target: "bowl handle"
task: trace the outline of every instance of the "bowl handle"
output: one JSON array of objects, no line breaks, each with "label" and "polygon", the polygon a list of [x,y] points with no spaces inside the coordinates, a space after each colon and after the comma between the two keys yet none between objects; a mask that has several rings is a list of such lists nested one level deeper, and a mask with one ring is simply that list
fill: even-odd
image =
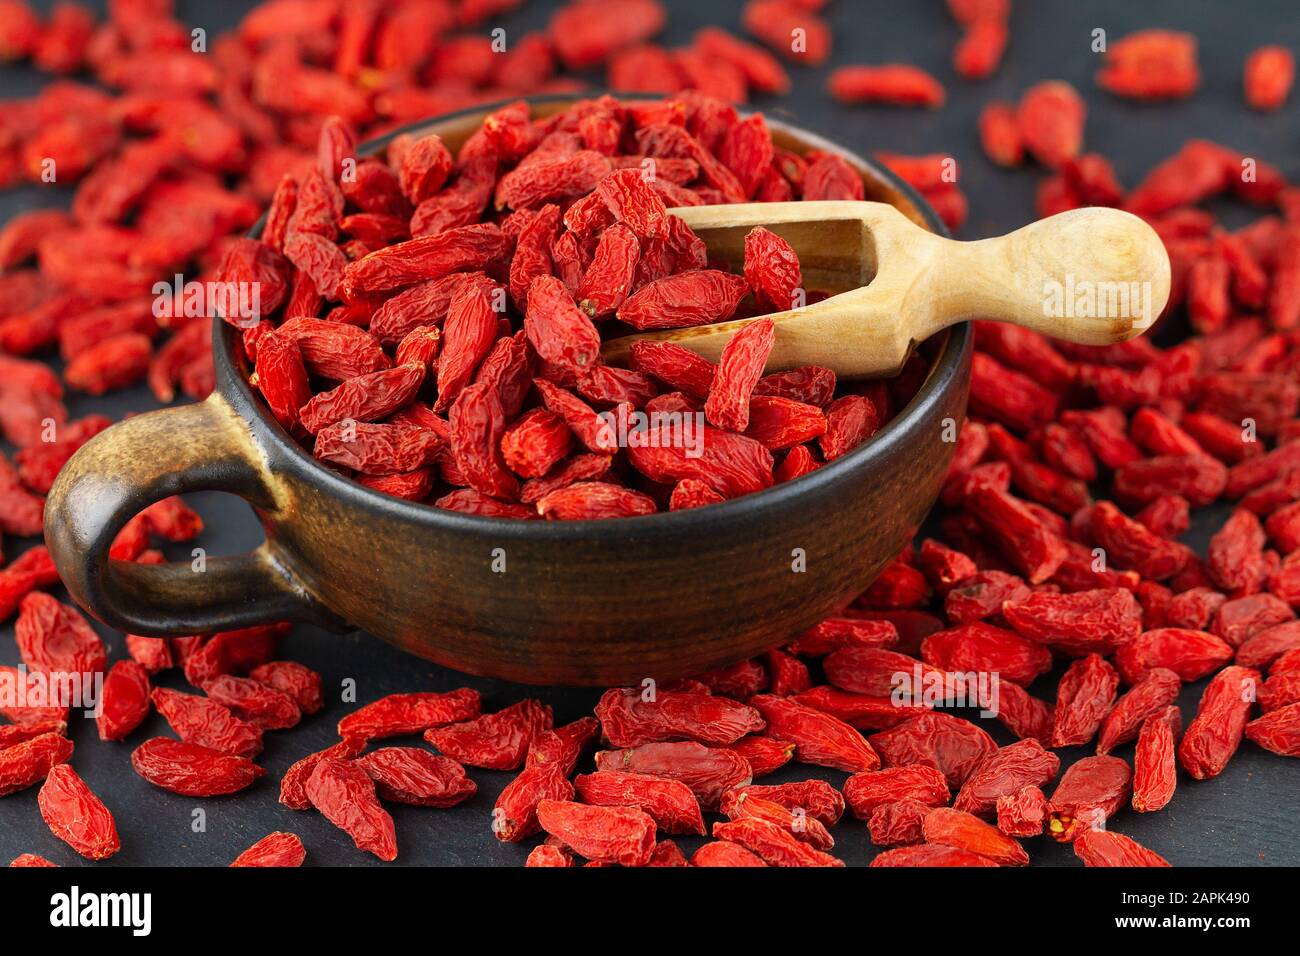
[{"label": "bowl handle", "polygon": [[265,465],[248,428],[216,392],[203,402],[160,410],[123,420],[87,442],[63,468],[45,501],[45,540],[63,581],[74,599],[104,623],[127,632],[153,636],[201,634],[284,620],[333,624],[332,617],[295,582],[265,543],[243,556],[206,558],[200,572],[190,561],[150,565],[111,559],[108,550],[127,521],[154,502],[174,494],[203,490],[233,492],[263,510],[275,510],[275,494]]}]

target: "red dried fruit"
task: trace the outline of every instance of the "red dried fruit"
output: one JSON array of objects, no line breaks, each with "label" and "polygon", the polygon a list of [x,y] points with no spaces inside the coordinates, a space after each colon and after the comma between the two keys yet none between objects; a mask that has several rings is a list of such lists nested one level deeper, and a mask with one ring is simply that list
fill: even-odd
[{"label": "red dried fruit", "polygon": [[924,840],[923,821],[931,808],[915,800],[906,799],[878,806],[871,814],[867,821],[869,836],[872,843],[878,846],[894,846],[918,844]]},{"label": "red dried fruit", "polygon": [[[626,300],[633,287],[641,251],[640,241],[628,226],[620,223],[605,230],[601,235],[589,265],[572,296],[584,312],[593,318],[603,318],[616,312]],[[561,342],[552,343],[547,339],[540,342],[552,348],[559,346]]]},{"label": "red dried fruit", "polygon": [[643,811],[629,807],[588,806],[566,801],[542,800],[537,807],[538,820],[544,830],[561,841],[579,855],[591,860],[629,866],[640,866],[648,863],[654,849],[656,828],[654,820]]},{"label": "red dried fruit", "polygon": [[381,806],[376,796],[375,785],[364,769],[358,764],[334,758],[324,758],[315,765],[306,783],[306,794],[312,805],[333,823],[351,836],[358,849],[372,853],[381,860],[390,861],[397,857],[396,838],[392,818]]},{"label": "red dried fruit", "polygon": [[967,495],[967,509],[979,519],[981,526],[998,547],[1025,576],[1030,584],[1038,584],[1052,577],[1066,560],[1067,550],[1060,536],[1020,500],[994,487],[977,487]]},{"label": "red dried fruit", "polygon": [[1041,789],[1036,786],[1027,786],[1010,794],[1005,794],[997,799],[996,808],[998,829],[1009,836],[1018,838],[1035,837],[1043,832],[1047,811],[1047,801]]},{"label": "red dried fruit", "polygon": [[680,781],[651,775],[603,770],[597,773],[580,775],[574,781],[576,792],[584,803],[601,806],[634,807],[649,815],[660,830],[666,833],[703,835],[706,831],[697,799],[688,786]]},{"label": "red dried fruit", "polygon": [[73,752],[73,744],[60,732],[45,732],[25,740],[18,741],[0,750],[0,798],[36,784],[44,780],[52,768],[67,761]]},{"label": "red dried fruit", "polygon": [[1300,703],[1293,703],[1286,706],[1277,708],[1246,724],[1245,735],[1253,742],[1267,750],[1283,756],[1300,756]]},{"label": "red dried fruit", "polygon": [[1143,525],[1127,517],[1111,503],[1105,501],[1096,503],[1091,512],[1088,525],[1091,536],[1104,550],[1105,558],[1120,566],[1133,569],[1146,579],[1161,580],[1171,578],[1184,568],[1191,553],[1178,543],[1169,541],[1151,532]]},{"label": "red dried fruit", "polygon": [[541,276],[533,280],[528,295],[528,311],[523,324],[529,341],[544,360],[564,366],[580,368],[590,365],[599,358],[600,338],[588,315],[578,308],[569,292],[559,280],[551,276]]},{"label": "red dried fruit", "polygon": [[748,0],[742,11],[742,22],[746,30],[776,52],[789,60],[812,66],[820,65],[829,55],[831,40],[830,29],[809,4],[790,0]]},{"label": "red dried fruit", "polygon": [[324,706],[321,677],[318,673],[294,661],[272,661],[253,668],[249,673],[249,677],[292,698],[302,712],[310,715],[319,712]]},{"label": "red dried fruit", "polygon": [[1161,668],[1152,668],[1145,673],[1129,690],[1118,699],[1102,721],[1098,735],[1097,754],[1107,754],[1117,746],[1135,738],[1146,720],[1153,715],[1161,713],[1177,699],[1182,683],[1177,673]]},{"label": "red dried fruit", "polygon": [[53,834],[83,856],[92,860],[106,859],[117,852],[121,845],[112,814],[73,769],[65,763],[51,767],[38,794],[38,805],[43,818]]},{"label": "red dried fruit", "polygon": [[228,708],[213,700],[164,688],[155,688],[151,696],[156,708],[183,741],[228,754],[250,758],[262,750],[262,730],[257,726],[235,717]]},{"label": "red dried fruit", "polygon": [[747,785],[752,779],[752,772],[747,762],[740,754],[721,748],[710,748],[694,742],[652,743],[624,750],[597,752],[596,765],[599,771],[613,770],[667,777],[685,783],[695,794],[704,809],[716,808],[723,793],[735,787]]},{"label": "red dried fruit", "polygon": [[797,839],[819,850],[827,851],[834,848],[834,840],[824,825],[814,817],[810,817],[803,808],[789,808],[780,803],[749,794],[742,790],[730,792],[724,796],[720,809],[732,821],[754,818],[771,823],[792,835]]},{"label": "red dried fruit", "polygon": [[995,811],[998,798],[1018,791],[1025,786],[1043,787],[1056,776],[1060,765],[1059,758],[1042,747],[1036,740],[1026,739],[997,750],[980,763],[965,781],[953,803],[953,808],[986,817]]},{"label": "red dried fruit", "polygon": [[716,270],[703,269],[665,277],[645,285],[628,298],[617,311],[618,319],[642,331],[687,327],[725,321],[731,318],[749,287],[743,278]]},{"label": "red dried fruit", "polygon": [[292,697],[250,678],[243,678],[230,675],[218,675],[203,685],[203,689],[208,698],[228,708],[246,720],[264,730],[283,729],[294,726],[301,720],[301,711]]},{"label": "red dried fruit", "polygon": [[987,156],[996,164],[1008,167],[1019,166],[1023,158],[1024,146],[1014,106],[1008,103],[998,101],[988,103],[980,114],[979,129],[981,144]]},{"label": "red dried fruit", "polygon": [[1045,166],[1056,168],[1079,155],[1082,145],[1086,106],[1072,86],[1062,81],[1050,81],[1037,84],[1023,94],[1017,111],[1017,122],[1026,149]]},{"label": "red dried fruit", "polygon": [[946,671],[963,672],[997,671],[1002,678],[1026,686],[1051,667],[1051,656],[1047,649],[1010,631],[980,622],[974,622],[931,635],[922,642],[921,653],[925,662]]},{"label": "red dried fruit", "polygon": [[306,850],[300,838],[295,834],[277,831],[270,834],[255,843],[237,857],[229,866],[234,867],[300,867],[306,858]]},{"label": "red dried fruit", "polygon": [[525,700],[502,710],[466,721],[428,729],[424,735],[426,740],[445,754],[465,764],[501,770],[514,769],[521,766],[534,736],[552,727],[551,709],[534,700]]},{"label": "red dried fruit", "polygon": [[158,737],[145,742],[134,751],[131,758],[132,766],[139,775],[154,785],[184,796],[204,797],[224,795],[240,791],[265,774],[265,770],[246,758],[226,754],[195,744]]},{"label": "red dried fruit", "polygon": [[50,587],[60,579],[46,547],[38,545],[25,552],[0,572],[0,619],[8,618],[32,590],[41,587]]},{"label": "red dried fruit", "polygon": [[137,661],[117,661],[105,676],[101,696],[101,712],[96,720],[100,739],[119,741],[124,739],[138,727],[148,715],[150,708],[150,682],[148,672]]},{"label": "red dried fruit", "polygon": [[1062,677],[1058,688],[1051,743],[1054,748],[1088,743],[1096,733],[1103,719],[1113,706],[1119,682],[1119,673],[1098,654],[1091,654],[1072,664]]},{"label": "red dried fruit", "polygon": [[379,797],[389,801],[425,807],[448,807],[456,805],[472,797],[477,789],[474,781],[468,778],[462,765],[453,759],[435,755],[414,747],[389,747],[379,749],[358,758],[355,762],[374,780]]},{"label": "red dried fruit", "polygon": [[550,520],[595,520],[652,514],[658,509],[654,500],[646,495],[607,482],[578,482],[547,494],[537,502],[538,513]]},{"label": "red dried fruit", "polygon": [[702,845],[691,858],[690,865],[697,867],[761,867],[767,865],[761,858],[739,844],[726,840],[718,840]]},{"label": "red dried fruit", "polygon": [[841,720],[788,699],[769,695],[757,695],[749,701],[767,719],[767,735],[795,743],[797,761],[852,771],[873,770],[880,766],[880,759],[865,738],[857,731]]},{"label": "red dried fruit", "polygon": [[422,733],[429,728],[470,720],[479,715],[480,694],[466,687],[445,693],[414,693],[389,695],[364,706],[343,718],[338,725],[338,734],[342,739],[364,741]]},{"label": "red dried fruit", "polygon": [[[1240,651],[1246,644],[1265,631],[1271,631],[1276,627],[1294,621],[1296,613],[1284,602],[1272,594],[1262,593],[1225,601],[1216,610],[1210,630]],[[1237,662],[1256,667],[1253,658],[1267,645],[1257,642],[1247,654],[1247,660]],[[1270,640],[1277,640],[1290,633],[1300,630],[1300,628],[1292,628],[1273,634]]]},{"label": "red dried fruit", "polygon": [[1132,771],[1123,759],[1101,755],[1082,758],[1066,770],[1048,803],[1048,817],[1047,832],[1060,842],[1071,842],[1085,829],[1101,829],[1112,815],[1128,801],[1131,790]]},{"label": "red dried fruit", "polygon": [[1283,655],[1300,646],[1300,623],[1288,622],[1263,629],[1252,636],[1237,649],[1236,663],[1243,666],[1261,669],[1269,667],[1276,668],[1276,664]]},{"label": "red dried fruit", "polygon": [[1220,774],[1239,746],[1262,677],[1258,670],[1234,664],[1217,673],[1205,688],[1196,715],[1188,726],[1178,749],[1179,764],[1197,780],[1209,779]]},{"label": "red dried fruit", "polygon": [[331,390],[319,393],[301,406],[298,417],[303,427],[309,432],[317,434],[327,427],[346,420],[357,422],[371,422],[385,418],[414,399],[425,378],[425,366],[416,362],[353,377]]},{"label": "red dried fruit", "polygon": [[955,49],[953,59],[954,69],[966,79],[975,80],[987,78],[998,68],[1008,40],[1009,33],[1005,20],[991,17],[983,17],[973,22]]},{"label": "red dried fruit", "polygon": [[1134,755],[1134,767],[1132,807],[1139,812],[1153,812],[1161,809],[1169,803],[1175,791],[1177,776],[1175,750],[1177,739],[1182,729],[1181,713],[1177,707],[1169,706],[1146,717],[1140,728]]},{"label": "red dried fruit", "polygon": [[1166,30],[1144,30],[1129,35],[1112,43],[1106,52],[1105,66],[1097,73],[1098,84],[1116,95],[1139,100],[1162,100],[1183,98],[1194,92],[1200,84],[1196,38],[1190,34]]},{"label": "red dried fruit", "polygon": [[571,854],[566,849],[549,844],[540,844],[530,852],[525,864],[526,867],[569,867],[574,865]]},{"label": "red dried fruit", "polygon": [[[990,570],[978,572],[964,579],[960,585],[948,591],[944,603],[944,612],[951,622],[958,625],[995,617],[1003,613],[1006,607],[1015,606],[1029,598],[1034,593],[1021,577],[1006,572]],[[1036,638],[1036,634],[1031,633],[1027,635]]]},{"label": "red dried fruit", "polygon": [[107,652],[102,641],[75,608],[62,604],[47,594],[34,591],[22,599],[14,634],[23,661],[30,670],[58,674],[90,674],[104,671],[107,661]]},{"label": "red dried fruit", "polygon": [[1212,673],[1233,658],[1233,649],[1225,642],[1209,633],[1176,628],[1162,628],[1147,631],[1120,647],[1114,658],[1114,663],[1124,681],[1129,684],[1136,684],[1153,668],[1169,669],[1186,682],[1195,681]]},{"label": "red dried fruit", "polygon": [[1006,622],[1021,635],[1046,644],[1059,652],[1073,656],[1094,653],[1106,654],[1138,635],[1142,628],[1141,609],[1130,591],[1122,588],[1104,588],[1061,594],[1046,592],[1027,593],[1022,599],[1008,602],[1000,608]]},{"label": "red dried fruit", "polygon": [[769,318],[748,324],[733,335],[723,350],[711,384],[704,410],[708,420],[717,427],[736,432],[744,432],[749,425],[751,395],[762,373],[775,339],[775,325]]},{"label": "red dried fruit", "polygon": [[946,846],[927,843],[900,847],[886,851],[876,856],[868,866],[874,867],[995,867],[1000,865],[992,860],[967,850]]},{"label": "red dried fruit", "polygon": [[997,829],[972,814],[946,807],[940,807],[929,811],[923,822],[923,835],[928,843],[949,846],[971,852],[995,861],[1000,865],[1014,866],[1027,865],[1029,861],[1028,855],[1020,844]]},{"label": "red dried fruit", "polygon": [[360,296],[385,292],[443,277],[452,273],[482,269],[503,260],[509,251],[509,240],[495,224],[475,224],[451,228],[434,235],[424,236],[378,250],[352,262],[345,268],[340,291],[346,301],[354,301]]},{"label": "red dried fruit", "polygon": [[920,764],[941,771],[950,789],[958,789],[985,760],[999,748],[988,734],[973,723],[947,714],[925,712],[901,723],[895,727],[872,735],[869,740],[886,766],[896,767]]},{"label": "red dried fruit", "polygon": [[713,834],[716,838],[735,842],[748,849],[770,866],[844,866],[843,862],[808,845],[777,824],[755,817],[743,817],[734,821],[714,824]]},{"label": "red dried fruit", "polygon": [[934,767],[917,764],[909,766],[895,766],[876,771],[857,773],[848,778],[843,787],[844,801],[857,819],[868,820],[877,809],[901,800],[916,801],[928,807],[946,806],[950,799],[950,793],[943,773]]},{"label": "red dried fruit", "polygon": [[733,744],[744,736],[765,729],[764,719],[756,709],[725,698],[693,693],[659,690],[652,695],[632,689],[613,689],[603,694],[595,712],[606,738],[617,747],[635,747],[641,744],[686,738],[711,745]]},{"label": "red dried fruit", "polygon": [[1080,834],[1073,844],[1076,856],[1088,867],[1166,867],[1171,865],[1157,854],[1122,834],[1102,829],[1089,829]]},{"label": "red dried fruit", "polygon": [[592,17],[579,6],[562,9],[551,18],[549,32],[561,60],[569,69],[582,69],[600,64],[616,51],[647,39],[659,32],[665,22],[665,13],[661,5],[653,0],[614,0],[599,19]]},{"label": "red dried fruit", "polygon": [[193,685],[200,686],[220,674],[245,672],[269,660],[273,655],[278,642],[288,631],[289,625],[285,623],[260,625],[233,631],[220,632],[209,639],[198,641],[199,646],[180,655],[186,678]]},{"label": "red dried fruit", "polygon": [[840,67],[832,73],[828,81],[828,89],[832,96],[844,103],[882,103],[901,106],[918,106],[937,108],[943,105],[947,96],[941,84],[925,71],[913,66],[902,64],[888,64],[880,66],[852,66]]},{"label": "red dried fruit", "polygon": [[1246,102],[1254,109],[1264,111],[1278,110],[1286,100],[1294,80],[1294,57],[1289,49],[1271,44],[1255,50],[1247,57],[1244,68],[1244,85]]}]

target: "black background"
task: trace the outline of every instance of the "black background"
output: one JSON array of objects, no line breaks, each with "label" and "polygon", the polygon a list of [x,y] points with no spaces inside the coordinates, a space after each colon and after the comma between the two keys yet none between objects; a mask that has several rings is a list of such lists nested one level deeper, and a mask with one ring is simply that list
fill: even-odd
[{"label": "black background", "polygon": [[[1278,115],[1252,114],[1242,103],[1240,68],[1246,53],[1265,43],[1280,43],[1300,52],[1300,21],[1293,0],[1165,0],[1161,2],[1038,0],[1015,3],[1009,52],[995,78],[975,85],[957,80],[948,64],[958,33],[940,0],[832,0],[825,14],[833,29],[834,53],[821,70],[793,69],[794,91],[779,102],[761,98],[755,105],[862,151],[945,152],[957,156],[972,215],[961,237],[976,238],[1008,231],[1034,218],[1033,195],[1041,170],[997,170],[980,153],[975,131],[978,109],[990,99],[1015,99],[1030,83],[1055,77],[1070,80],[1088,100],[1087,146],[1108,154],[1126,186],[1192,136],[1210,137],[1282,167],[1292,180],[1300,180],[1298,93]],[[333,724],[345,710],[336,689],[354,679],[361,703],[392,692],[448,689],[468,683],[484,692],[484,710],[494,710],[531,693],[555,707],[557,724],[590,713],[596,691],[528,688],[461,677],[401,653],[364,634],[335,635],[300,626],[282,647],[281,656],[302,661],[322,672],[330,700],[325,712],[291,731],[268,733],[261,761],[269,775],[234,798],[192,801],[157,790],[132,773],[127,759],[132,745],[168,730],[156,714],[125,744],[101,744],[89,722],[76,721],[74,765],[115,813],[124,848],[104,865],[222,865],[272,830],[290,830],[302,836],[312,865],[376,865],[318,814],[290,812],[276,802],[278,778],[293,760],[334,742]],[[1296,764],[1246,744],[1221,777],[1201,784],[1182,779],[1172,804],[1160,814],[1121,813],[1112,824],[1179,865],[1297,865],[1300,861]],[[1153,106],[1118,101],[1098,91],[1091,79],[1101,59],[1090,50],[1093,29],[1104,29],[1112,41],[1136,29],[1159,26],[1192,31],[1200,38],[1204,88],[1189,101]],[[476,797],[452,811],[392,806],[399,839],[399,865],[521,865],[531,845],[500,845],[489,832],[491,806],[509,773],[470,770],[480,789]],[[936,112],[838,106],[824,92],[825,75],[838,64],[906,61],[930,69],[949,89],[948,105]],[[0,865],[22,852],[36,852],[67,866],[84,861],[52,836],[39,818],[35,788],[0,801]],[[209,525],[199,542],[213,555],[236,553],[257,544],[262,533],[247,506],[225,495],[191,496]],[[665,44],[684,44],[698,27],[713,23],[739,32],[739,2],[664,0],[671,12]],[[180,20],[216,34],[236,23],[251,2],[178,3]],[[73,416],[99,411],[115,416],[157,407],[145,388],[138,388],[96,400],[70,395]],[[31,186],[0,195],[0,222],[19,210],[68,202],[67,188]],[[835,828],[836,855],[860,865],[875,855],[863,825],[850,819]],[[46,79],[28,67],[0,67],[0,97],[30,96]],[[558,4],[533,0],[524,10],[481,27],[504,26],[510,35],[542,25]],[[1034,865],[1078,865],[1069,849],[1041,838],[1028,843]],[[764,783],[822,775],[840,785],[844,774],[789,764]],[[1202,512],[1186,540],[1201,550],[1223,513]],[[10,622],[0,640],[0,663],[18,663]],[[1193,715],[1203,682],[1186,689],[1180,700],[1186,721]],[[101,628],[116,659],[125,653],[119,635]],[[1227,206],[1216,210],[1234,225],[1250,215]],[[1050,701],[1055,674],[1033,689]],[[1066,764],[1086,754],[1083,747],[1061,752]],[[990,720],[990,731],[1003,743],[1012,739]],[[5,543],[10,561],[22,547],[14,540]],[[680,839],[688,855],[701,841]],[[178,546],[172,556],[186,558],[189,546]],[[174,673],[162,683],[182,687]]]}]

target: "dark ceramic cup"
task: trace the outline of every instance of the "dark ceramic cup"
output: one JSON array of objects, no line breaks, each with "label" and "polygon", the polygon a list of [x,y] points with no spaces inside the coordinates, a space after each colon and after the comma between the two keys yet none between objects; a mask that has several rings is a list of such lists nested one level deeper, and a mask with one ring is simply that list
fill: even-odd
[{"label": "dark ceramic cup", "polygon": [[[357,627],[428,660],[470,673],[534,684],[608,685],[679,677],[740,660],[782,642],[834,612],[869,584],[910,538],[935,500],[951,456],[944,421],[961,422],[967,401],[971,343],[970,326],[959,325],[925,344],[929,375],[916,397],[870,440],[849,454],[795,481],[715,506],[629,519],[574,522],[521,521],[467,516],[382,495],[321,466],[278,425],[249,385],[235,330],[221,320],[214,323],[215,392],[204,402],[156,411],[123,421],[89,441],[64,468],[46,502],[46,540],[61,574],[75,600],[108,625],[145,636],[206,633],[277,620],[314,622],[336,630]],[[110,560],[109,545],[127,520],[160,497],[202,490],[230,491],[250,502],[265,529],[265,543],[245,556],[209,559],[202,573],[183,562],[153,566]],[[808,132],[768,119],[778,144],[800,153],[815,149],[838,152],[861,172],[868,199],[889,202],[935,232],[944,227],[922,200],[889,172]],[[494,107],[482,107],[419,125],[457,148]],[[541,115],[563,109],[571,98],[534,100]],[[360,150],[380,150],[385,139]]]}]

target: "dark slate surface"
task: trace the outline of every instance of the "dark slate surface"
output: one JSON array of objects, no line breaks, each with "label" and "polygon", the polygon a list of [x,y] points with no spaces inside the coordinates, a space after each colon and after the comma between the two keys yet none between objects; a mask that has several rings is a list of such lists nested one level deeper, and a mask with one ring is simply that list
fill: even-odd
[{"label": "dark slate surface", "polygon": [[[1300,51],[1300,23],[1291,0],[1255,0],[1243,6],[1200,0],[1017,3],[1008,60],[992,80],[974,85],[957,82],[947,64],[957,33],[938,0],[910,3],[840,0],[829,5],[836,50],[826,69],[794,71],[794,92],[779,104],[758,104],[860,151],[956,151],[972,213],[963,237],[976,238],[1012,229],[1032,218],[1032,196],[1041,172],[996,170],[981,156],[974,133],[978,109],[990,98],[1012,98],[1034,81],[1059,77],[1072,81],[1089,101],[1087,145],[1107,153],[1128,185],[1190,136],[1209,136],[1282,166],[1292,179],[1300,178],[1295,94],[1288,109],[1271,117],[1249,113],[1241,104],[1240,73],[1243,56],[1261,43],[1278,42]],[[193,802],[156,790],[129,770],[129,745],[101,744],[89,723],[77,721],[75,766],[115,812],[124,849],[105,865],[224,865],[249,844],[276,829],[300,834],[315,865],[370,865],[377,861],[354,850],[346,838],[315,813],[293,813],[276,804],[276,781],[291,762],[332,742],[334,721],[347,709],[338,701],[341,682],[354,680],[362,702],[396,691],[449,689],[467,683],[480,688],[490,711],[532,692],[554,706],[558,722],[589,714],[596,692],[558,689],[534,690],[459,676],[398,652],[362,633],[343,637],[302,627],[283,645],[283,654],[321,670],[332,701],[325,712],[292,732],[269,733],[263,758],[269,777],[237,798]],[[1170,808],[1154,815],[1123,812],[1114,825],[1179,865],[1300,865],[1296,822],[1298,766],[1246,745],[1219,779],[1195,785],[1184,779]],[[1098,93],[1091,80],[1099,59],[1089,48],[1093,29],[1105,29],[1111,39],[1150,25],[1191,30],[1201,39],[1205,88],[1189,102],[1152,107],[1118,101]],[[491,804],[510,774],[473,770],[480,794],[454,811],[394,807],[403,865],[520,865],[529,847],[499,845],[489,830]],[[836,106],[823,92],[824,76],[836,64],[910,61],[930,69],[949,86],[950,103],[938,112]],[[22,852],[38,852],[64,865],[81,860],[47,831],[37,813],[35,789],[0,801],[0,863]],[[207,493],[193,498],[209,525],[201,543],[213,554],[237,553],[258,543],[261,531],[246,506],[232,497]],[[710,22],[738,29],[740,3],[667,0],[673,12],[667,42],[684,43],[695,29]],[[229,26],[250,3],[180,3],[183,20],[215,33]],[[73,415],[102,410],[117,416],[156,407],[146,389],[134,389],[99,401],[71,398]],[[28,188],[0,195],[0,221],[22,209],[67,202],[66,191]],[[838,855],[862,865],[874,854],[863,825],[847,821],[835,829]],[[27,95],[43,81],[26,67],[0,68],[0,96]],[[1077,865],[1068,848],[1038,839],[1029,844],[1035,865]],[[510,31],[540,25],[556,4],[535,1],[502,22]],[[1186,540],[1202,549],[1220,515],[1203,514]],[[10,624],[0,640],[0,663],[18,663]],[[130,742],[167,732],[163,721],[154,715]],[[1202,686],[1187,687],[1179,702],[1190,718]],[[807,777],[808,768],[786,767],[769,781]],[[105,632],[115,659],[124,654],[119,634]],[[1049,700],[1054,677],[1032,688]],[[1066,763],[1086,754],[1078,748],[1063,753]],[[23,545],[11,540],[5,545],[11,559]],[[700,841],[682,839],[683,850],[692,852]],[[830,771],[827,778],[840,785],[845,775]],[[991,726],[1001,743],[1011,737]]]}]

